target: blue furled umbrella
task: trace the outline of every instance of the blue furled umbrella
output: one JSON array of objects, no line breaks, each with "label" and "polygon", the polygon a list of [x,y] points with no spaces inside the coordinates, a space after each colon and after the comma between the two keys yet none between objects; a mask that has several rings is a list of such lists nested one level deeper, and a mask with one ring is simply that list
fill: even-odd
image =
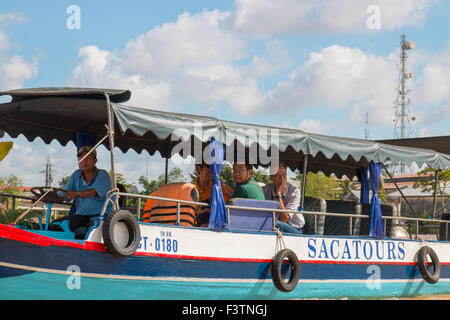
[{"label": "blue furled umbrella", "polygon": [[210,205],[210,216],[208,228],[210,229],[219,230],[228,229],[227,220],[227,213],[223,196],[221,188],[221,184],[219,176],[222,170],[224,155],[224,146],[219,146],[216,140],[212,137],[211,164],[211,172],[213,180],[213,184],[211,192]]},{"label": "blue furled umbrella", "polygon": [[378,189],[380,178],[381,164],[377,164],[371,161],[369,165],[370,181],[372,192],[372,197],[370,205],[370,229],[369,236],[377,238],[384,238],[384,229],[383,225],[381,209],[380,200],[378,194]]},{"label": "blue furled umbrella", "polygon": [[369,185],[367,175],[367,168],[365,167],[360,167],[358,171],[358,181],[359,179],[361,185],[360,194],[360,203],[363,204],[368,204],[369,202]]},{"label": "blue furled umbrella", "polygon": [[77,150],[84,146],[91,146],[91,147],[95,146],[96,142],[96,134],[88,132],[77,131],[75,134]]}]

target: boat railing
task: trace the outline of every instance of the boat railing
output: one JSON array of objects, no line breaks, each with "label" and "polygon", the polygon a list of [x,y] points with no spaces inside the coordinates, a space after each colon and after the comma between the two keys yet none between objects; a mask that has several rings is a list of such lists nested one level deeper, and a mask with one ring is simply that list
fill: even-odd
[{"label": "boat railing", "polygon": [[13,199],[12,200],[12,208],[10,209],[15,210],[16,208],[16,199],[29,200],[33,201],[35,199],[32,197],[21,195],[6,193],[0,193],[0,197],[9,198]]},{"label": "boat railing", "polygon": [[[209,206],[209,203],[184,200],[139,194],[119,192],[112,194],[110,194],[103,208],[101,215],[104,215],[108,203],[113,195],[116,195],[124,197],[137,198],[138,200],[136,211],[137,220],[141,221],[141,209],[142,199],[148,200],[149,199],[173,202],[177,203],[177,225],[180,221],[180,208],[181,204],[189,204],[199,206]],[[399,224],[394,222],[400,220],[408,222],[415,222],[416,226],[416,239],[419,232],[420,224],[425,222],[428,223],[441,223],[445,224],[444,239],[448,239],[449,226],[450,220],[432,219],[410,217],[394,216],[382,216],[384,224],[384,230],[386,235],[387,221],[389,220],[393,220],[395,226]],[[300,213],[306,215],[313,215],[315,218],[319,216],[330,216],[344,218],[349,218],[349,235],[353,235],[353,225],[354,219],[369,219],[369,215],[339,213],[316,211],[301,210]],[[231,205],[225,205],[228,216],[228,221],[230,221],[230,210],[235,209],[253,211],[260,211],[272,212],[273,214],[274,228],[276,223],[275,214],[276,212],[281,213],[281,212],[290,213],[299,213],[298,211],[281,209],[248,207]],[[314,219],[314,230],[317,231],[317,219]]]}]

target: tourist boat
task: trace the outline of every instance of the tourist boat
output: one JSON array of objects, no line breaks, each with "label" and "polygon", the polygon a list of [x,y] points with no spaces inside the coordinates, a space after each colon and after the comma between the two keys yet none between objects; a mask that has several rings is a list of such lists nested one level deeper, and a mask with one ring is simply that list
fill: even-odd
[{"label": "tourist boat", "polygon": [[[161,197],[134,194],[118,190],[114,172],[114,149],[118,148],[124,152],[132,149],[139,153],[146,149],[152,156],[157,150],[166,159],[176,153],[184,157],[202,154],[213,137],[215,146],[223,146],[250,156],[256,150],[255,165],[268,165],[271,159],[285,162],[289,168],[353,178],[374,164],[394,165],[399,163],[425,165],[441,170],[450,168],[450,156],[433,150],[396,146],[373,141],[317,135],[297,130],[224,121],[210,117],[166,112],[125,105],[131,94],[128,90],[73,88],[36,88],[0,92],[13,98],[11,102],[0,104],[0,131],[14,138],[22,134],[31,142],[38,136],[47,144],[55,139],[64,146],[70,141],[76,142],[76,132],[88,132],[104,138],[95,140],[106,146],[111,154],[112,189],[101,215],[81,240],[70,231],[30,230],[14,224],[0,226],[0,299],[299,299],[320,299],[398,297],[450,293],[450,242],[444,239],[430,241],[399,232],[398,221],[437,223],[448,231],[448,221],[439,219],[438,211],[432,220],[402,217],[391,208],[390,214],[383,208],[382,216],[368,212],[371,205],[345,201],[346,210],[339,212],[331,202],[307,198],[302,191],[301,206],[309,228],[302,235],[282,234],[274,226],[279,210],[269,200],[264,207],[249,200],[237,199],[222,212],[222,224],[212,224],[207,228],[141,222],[140,204],[134,214],[120,208],[116,197],[136,197],[140,203],[149,199],[171,200]],[[176,199],[178,218],[183,205],[209,205],[195,201]],[[105,216],[106,205],[112,201],[116,209]],[[334,223],[335,231],[327,232],[327,222]],[[213,149],[215,158],[221,149]],[[227,152],[235,157],[239,152]],[[305,178],[301,186],[305,191]],[[211,207],[211,217],[216,215]]]}]

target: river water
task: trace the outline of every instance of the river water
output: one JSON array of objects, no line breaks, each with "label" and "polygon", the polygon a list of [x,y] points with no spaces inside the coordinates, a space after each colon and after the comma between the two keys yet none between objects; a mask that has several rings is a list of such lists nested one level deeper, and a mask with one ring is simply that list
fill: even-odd
[{"label": "river water", "polygon": [[390,300],[450,300],[450,294],[444,294],[442,295],[428,295],[413,297],[401,297],[397,298],[397,297],[387,299]]}]

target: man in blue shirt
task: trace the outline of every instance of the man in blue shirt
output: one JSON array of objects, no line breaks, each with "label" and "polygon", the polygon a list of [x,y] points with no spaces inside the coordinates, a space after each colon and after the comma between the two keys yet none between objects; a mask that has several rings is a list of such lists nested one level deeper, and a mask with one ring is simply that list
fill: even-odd
[{"label": "man in blue shirt", "polygon": [[[79,169],[72,174],[67,184],[64,188],[65,198],[70,200],[74,200],[76,210],[74,214],[55,220],[54,222],[60,222],[64,220],[69,220],[69,230],[74,231],[81,226],[88,226],[91,218],[100,214],[106,199],[106,194],[111,188],[111,181],[107,171],[96,168],[97,159],[95,150],[88,146],[84,146],[77,152],[78,161],[90,151],[93,150],[84,160],[79,163]],[[111,209],[111,204],[108,204],[105,214],[108,214]]]}]

